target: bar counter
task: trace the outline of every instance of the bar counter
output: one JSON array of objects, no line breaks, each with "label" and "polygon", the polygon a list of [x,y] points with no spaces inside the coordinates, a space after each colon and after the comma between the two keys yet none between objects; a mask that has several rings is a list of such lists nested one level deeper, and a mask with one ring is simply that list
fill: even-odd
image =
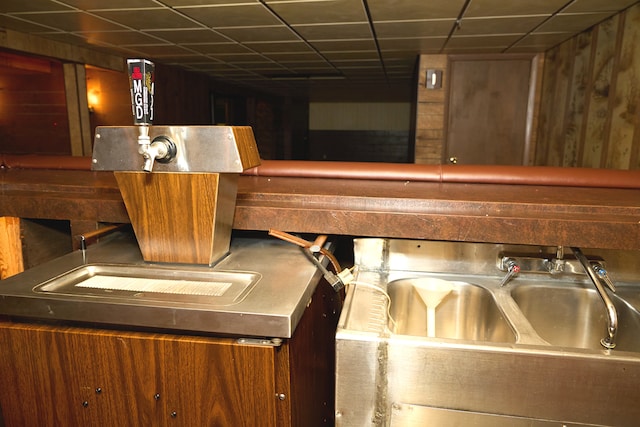
[{"label": "bar counter", "polygon": [[[566,181],[552,182],[543,177],[530,180],[514,179],[509,175],[495,179],[473,178],[474,169],[468,170],[471,179],[444,179],[442,173],[434,178],[404,179],[402,174],[384,175],[390,169],[382,165],[366,166],[373,174],[361,174],[345,165],[346,175],[323,173],[321,162],[311,162],[311,174],[270,173],[270,167],[240,175],[233,229],[244,230],[267,230],[272,228],[290,232],[495,243],[578,246],[587,248],[640,249],[640,188],[639,171],[612,171],[602,176],[613,176],[616,182],[599,185],[598,171],[569,171],[567,177],[579,176],[578,182]],[[69,220],[74,235],[95,228],[95,223],[128,223],[129,219],[112,172],[83,171],[81,167],[69,169],[14,167],[0,168],[0,216]]]}]

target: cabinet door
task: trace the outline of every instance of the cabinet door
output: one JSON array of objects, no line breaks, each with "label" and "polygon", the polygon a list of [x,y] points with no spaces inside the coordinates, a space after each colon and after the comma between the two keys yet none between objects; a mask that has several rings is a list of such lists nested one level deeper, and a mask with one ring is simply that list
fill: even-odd
[{"label": "cabinet door", "polygon": [[274,370],[274,349],[270,347],[236,345],[232,339],[201,338],[180,336],[0,323],[0,404],[5,426],[85,426],[89,425],[112,426],[267,426],[276,425]]},{"label": "cabinet door", "polygon": [[532,104],[528,100],[533,96],[532,59],[506,55],[497,59],[455,58],[450,61],[450,88],[446,139],[445,162],[471,164],[521,165],[527,162]]}]

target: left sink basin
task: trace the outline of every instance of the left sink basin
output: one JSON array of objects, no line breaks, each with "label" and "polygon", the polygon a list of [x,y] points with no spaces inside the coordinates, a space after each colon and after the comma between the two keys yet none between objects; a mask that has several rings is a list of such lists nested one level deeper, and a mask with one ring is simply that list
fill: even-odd
[{"label": "left sink basin", "polygon": [[146,301],[205,304],[222,306],[237,304],[248,295],[261,277],[258,272],[214,271],[202,269],[178,269],[159,266],[149,267],[102,264],[90,264],[79,267],[36,286],[33,291],[37,293],[72,295],[77,298],[96,298],[125,299],[133,301]]},{"label": "left sink basin", "polygon": [[[435,338],[440,338],[501,343],[516,343],[516,336],[510,325],[503,316],[491,293],[483,287],[466,282],[456,281],[449,281],[450,291],[435,308]],[[428,315],[426,306],[416,289],[422,279],[413,279],[409,278],[392,281],[388,284],[387,291],[391,301],[389,313],[395,322],[395,333],[404,335],[421,336],[428,337],[427,332]]]}]

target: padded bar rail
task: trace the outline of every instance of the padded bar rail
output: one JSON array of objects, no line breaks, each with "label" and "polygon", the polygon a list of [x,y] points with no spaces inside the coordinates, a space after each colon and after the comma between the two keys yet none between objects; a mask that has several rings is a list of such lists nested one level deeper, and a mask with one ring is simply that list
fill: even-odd
[{"label": "padded bar rail", "polygon": [[33,169],[47,169],[70,170],[90,170],[92,161],[91,157],[70,156],[42,155],[20,155],[0,154],[0,167],[6,168]]},{"label": "padded bar rail", "polygon": [[314,161],[263,160],[260,166],[246,170],[243,175],[275,177],[327,178],[376,180],[417,181],[449,183],[468,183],[584,187],[640,189],[640,170],[627,170],[534,166],[470,165],[429,165],[388,163]]},{"label": "padded bar rail", "polygon": [[[539,166],[469,165],[428,165],[397,163],[284,160],[262,160],[261,165],[247,170],[241,174],[251,176],[344,179],[411,181],[455,183],[500,184],[608,188],[640,189],[640,170],[625,170]],[[7,168],[33,169],[91,170],[91,157],[0,154],[0,167]]]}]

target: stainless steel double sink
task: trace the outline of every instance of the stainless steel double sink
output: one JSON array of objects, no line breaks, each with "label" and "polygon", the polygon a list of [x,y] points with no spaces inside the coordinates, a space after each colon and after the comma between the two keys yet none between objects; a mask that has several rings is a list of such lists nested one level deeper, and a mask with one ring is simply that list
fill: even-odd
[{"label": "stainless steel double sink", "polygon": [[[501,288],[500,283],[505,273],[498,270],[496,260],[501,251],[524,249],[504,245],[381,239],[357,239],[355,243],[356,281],[349,289],[337,331],[336,422],[337,426],[413,426],[417,425],[476,426],[570,426],[574,425],[633,426],[640,420],[640,308],[639,254],[635,252],[597,251],[605,260],[616,281],[617,293],[610,295],[618,312],[619,326],[615,350],[606,349],[599,343],[606,332],[607,319],[604,305],[587,275],[522,273]],[[433,316],[418,289],[424,280],[443,281],[448,291],[436,305]],[[551,248],[523,248],[540,254]]]},{"label": "stainless steel double sink", "polygon": [[[538,344],[540,339],[553,346],[597,350],[603,349],[600,343],[606,328],[606,318],[603,303],[592,284],[587,282],[565,283],[554,280],[544,281],[524,278],[504,287],[496,286],[496,279],[470,278],[473,283],[457,280],[450,280],[451,292],[436,306],[436,338],[498,343],[521,343]],[[391,328],[396,335],[427,336],[427,307],[416,293],[415,278],[393,280],[386,286],[391,302],[389,314],[395,323]],[[640,308],[633,305],[624,296],[640,293],[640,288],[631,286],[620,286],[615,294],[611,296],[618,313],[620,324],[616,341],[616,351],[640,352]]]}]

